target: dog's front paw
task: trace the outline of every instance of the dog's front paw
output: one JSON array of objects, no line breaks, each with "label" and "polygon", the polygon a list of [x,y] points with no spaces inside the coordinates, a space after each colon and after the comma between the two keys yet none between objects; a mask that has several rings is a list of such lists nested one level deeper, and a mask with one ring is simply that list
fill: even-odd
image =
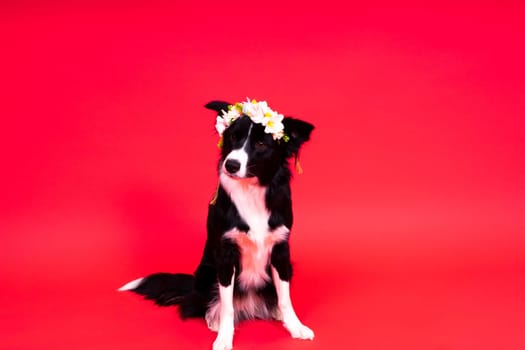
[{"label": "dog's front paw", "polygon": [[228,334],[227,336],[219,333],[219,334],[213,344],[213,350],[231,350],[232,348],[233,335],[229,336]]},{"label": "dog's front paw", "polygon": [[233,348],[232,343],[233,343],[233,339],[232,338],[228,339],[225,339],[225,337],[217,337],[213,343],[213,350],[230,350]]},{"label": "dog's front paw", "polygon": [[313,331],[308,327],[302,324],[302,323],[298,321],[296,322],[284,323],[284,327],[288,330],[293,338],[311,340],[313,340],[315,335]]}]

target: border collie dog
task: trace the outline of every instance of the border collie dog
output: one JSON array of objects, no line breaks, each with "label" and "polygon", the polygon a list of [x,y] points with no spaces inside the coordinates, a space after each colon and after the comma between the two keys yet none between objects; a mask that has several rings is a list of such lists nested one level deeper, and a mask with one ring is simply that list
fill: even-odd
[{"label": "border collie dog", "polygon": [[280,320],[293,338],[314,339],[313,331],[301,323],[292,306],[289,283],[292,277],[289,240],[293,219],[290,184],[291,176],[289,161],[296,158],[303,143],[309,139],[314,126],[309,123],[279,114],[269,108],[265,102],[249,101],[232,105],[221,101],[211,101],[205,107],[218,112],[216,129],[221,136],[221,154],[218,166],[219,184],[215,198],[210,202],[207,220],[207,237],[202,258],[194,274],[182,274],[158,273],[129,282],[118,290],[130,290],[162,306],[178,305],[181,318],[204,317],[210,329],[218,333],[213,345],[213,350],[231,349],[235,323],[247,319],[261,319]]}]

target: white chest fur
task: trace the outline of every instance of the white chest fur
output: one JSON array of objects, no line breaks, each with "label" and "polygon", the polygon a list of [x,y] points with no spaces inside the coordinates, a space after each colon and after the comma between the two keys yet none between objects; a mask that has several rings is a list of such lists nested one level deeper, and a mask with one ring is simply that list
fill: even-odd
[{"label": "white chest fur", "polygon": [[271,232],[268,223],[271,212],[266,208],[265,199],[267,188],[257,184],[255,179],[243,179],[239,180],[231,178],[224,174],[220,174],[220,180],[224,189],[229,195],[236,207],[242,219],[247,223],[250,228],[248,233],[241,232],[236,229],[233,229],[225,234],[225,237],[229,238],[236,242],[241,252],[241,270],[239,274],[238,281],[239,285],[246,290],[252,287],[260,287],[271,280],[267,272],[267,269],[272,248],[276,243],[286,240],[289,230],[284,226],[279,227]]}]

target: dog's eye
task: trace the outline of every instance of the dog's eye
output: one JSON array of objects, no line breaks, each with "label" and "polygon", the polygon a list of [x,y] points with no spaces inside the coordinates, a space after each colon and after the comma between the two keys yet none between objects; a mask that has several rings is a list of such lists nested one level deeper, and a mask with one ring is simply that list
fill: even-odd
[{"label": "dog's eye", "polygon": [[229,137],[232,142],[234,142],[238,140],[238,138],[236,134],[233,133],[229,135],[231,136]]},{"label": "dog's eye", "polygon": [[255,148],[260,151],[263,151],[267,149],[267,145],[263,142],[261,141],[259,141],[255,143]]}]

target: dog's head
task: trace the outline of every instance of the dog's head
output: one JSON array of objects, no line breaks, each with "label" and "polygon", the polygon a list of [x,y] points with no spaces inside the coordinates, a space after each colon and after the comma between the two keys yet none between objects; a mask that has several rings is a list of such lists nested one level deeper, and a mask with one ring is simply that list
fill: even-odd
[{"label": "dog's head", "polygon": [[[287,165],[288,159],[297,155],[303,143],[309,140],[311,132],[315,128],[312,124],[290,117],[285,117],[278,121],[276,131],[269,130],[268,125],[242,112],[240,106],[238,116],[222,130],[221,151],[221,157],[219,163],[219,172],[235,179],[255,179],[262,185],[267,185],[280,168]],[[218,112],[218,122],[232,108],[230,103],[220,101],[211,101],[204,107]]]}]

